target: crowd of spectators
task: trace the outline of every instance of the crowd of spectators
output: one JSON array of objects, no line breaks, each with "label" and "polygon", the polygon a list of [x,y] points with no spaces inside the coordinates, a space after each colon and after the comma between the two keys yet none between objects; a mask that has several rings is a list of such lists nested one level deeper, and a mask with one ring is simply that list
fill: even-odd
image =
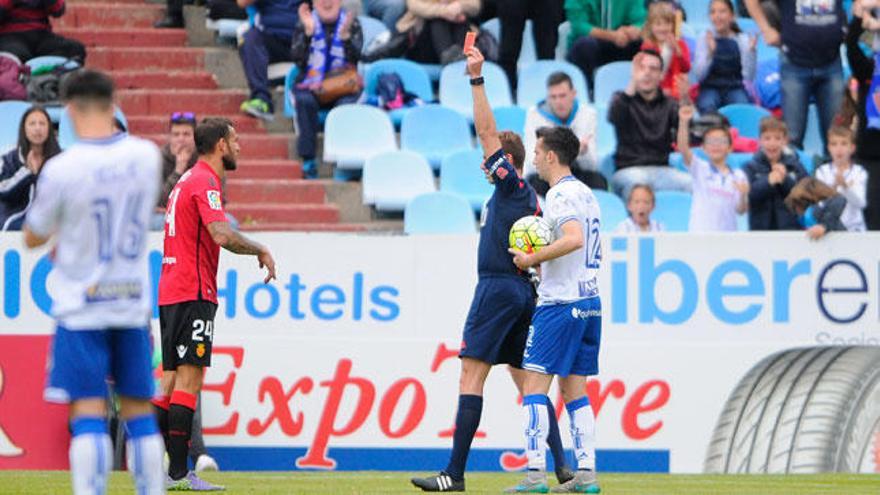
[{"label": "crowd of spectators", "polygon": [[[251,95],[241,105],[242,113],[269,120],[275,115],[268,65],[290,61],[299,69],[288,96],[295,106],[296,146],[307,179],[318,176],[320,111],[359,100],[361,87],[345,89],[329,82],[355,78],[359,63],[387,56],[405,57],[423,64],[447,64],[461,59],[465,34],[471,31],[504,71],[513,91],[517,88],[517,63],[523,43],[525,21],[531,19],[537,59],[555,59],[560,22],[569,22],[565,58],[583,72],[589,95],[579,95],[570,75],[558,71],[548,78],[546,98],[527,109],[523,134],[527,153],[525,174],[540,193],[550,187],[531,173],[535,129],[545,125],[570,126],[582,143],[574,174],[594,189],[609,189],[625,200],[630,216],[621,230],[657,230],[663,227],[650,219],[657,191],[681,191],[693,194],[690,230],[737,230],[737,215],[747,213],[750,230],[804,229],[817,219],[816,210],[827,216],[828,189],[844,200],[838,224],[824,229],[873,230],[880,228],[880,142],[880,119],[871,90],[876,59],[860,40],[866,37],[859,0],[848,9],[844,0],[811,3],[743,1],[711,0],[705,6],[708,23],[686,40],[681,31],[688,15],[677,2],[668,0],[549,0],[545,2],[482,0],[213,0],[208,7],[232,13],[250,11],[252,21],[240,40],[239,53]],[[754,88],[759,44],[779,47],[780,108],[761,122],[754,155],[741,169],[728,163],[739,132],[722,124],[697,129],[691,121],[731,104],[759,104]],[[0,2],[0,51],[10,51],[24,60],[37,55],[57,54],[83,62],[86,52],[80,43],[52,34],[48,18],[63,14],[65,0],[36,0],[25,2]],[[192,128],[185,112],[171,116],[169,143],[163,150],[166,182],[171,185],[195,160],[185,137]],[[27,174],[38,174],[40,159],[21,154],[28,149],[42,149],[44,160],[53,145],[28,147],[24,131],[16,151],[4,156],[2,200],[27,188]],[[607,63],[631,60],[630,81],[608,101],[592,103],[595,71]],[[815,102],[823,148],[812,151],[818,159],[815,178],[824,188],[805,182],[814,164],[801,163],[810,103]],[[604,118],[616,132],[616,147],[611,155],[612,172],[602,168],[597,126]],[[367,47],[358,15],[374,17],[390,30],[387,36]],[[183,26],[182,0],[168,0],[168,11],[156,28]],[[478,26],[489,17],[499,18],[499,41]],[[840,53],[845,54],[853,84],[847,82]],[[3,203],[4,217],[14,216],[17,206]],[[673,166],[672,152],[680,153],[682,166]],[[742,22],[758,27],[756,32],[745,32]],[[30,112],[33,121],[46,112]],[[11,187],[13,177],[25,186]]]}]

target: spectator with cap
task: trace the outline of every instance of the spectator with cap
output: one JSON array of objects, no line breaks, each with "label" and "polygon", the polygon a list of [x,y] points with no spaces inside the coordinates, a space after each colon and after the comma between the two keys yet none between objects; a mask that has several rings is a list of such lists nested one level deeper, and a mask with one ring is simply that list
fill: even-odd
[{"label": "spectator with cap", "polygon": [[591,92],[593,88],[593,72],[601,66],[614,61],[630,60],[639,52],[642,41],[642,27],[646,18],[646,10],[644,0],[565,0],[565,11],[571,27],[568,43],[569,47],[568,59],[582,70],[589,83]]},{"label": "spectator with cap", "polygon": [[611,179],[612,187],[620,197],[627,197],[631,187],[636,184],[648,184],[655,190],[676,190],[689,192],[691,188],[691,179],[689,175],[669,166],[669,157],[678,127],[678,102],[665,95],[660,89],[663,61],[659,53],[651,50],[643,50],[636,55],[632,65],[632,75],[627,88],[614,94],[608,110],[608,121],[614,126],[617,139],[617,148],[614,155],[616,171]]},{"label": "spectator with cap", "polygon": [[250,92],[250,98],[241,104],[240,110],[244,113],[266,120],[273,120],[274,110],[268,77],[268,64],[283,62],[292,62],[290,50],[293,33],[299,22],[298,9],[303,0],[237,0],[239,7],[244,8],[253,5],[257,12],[254,18],[254,25],[246,32],[239,52]]},{"label": "spectator with cap", "polygon": [[49,17],[61,17],[65,11],[65,0],[0,0],[0,51],[12,53],[23,63],[35,57],[53,55],[60,56],[75,60],[81,64],[85,61],[86,53],[84,45],[78,41],[60,36],[52,32]]}]

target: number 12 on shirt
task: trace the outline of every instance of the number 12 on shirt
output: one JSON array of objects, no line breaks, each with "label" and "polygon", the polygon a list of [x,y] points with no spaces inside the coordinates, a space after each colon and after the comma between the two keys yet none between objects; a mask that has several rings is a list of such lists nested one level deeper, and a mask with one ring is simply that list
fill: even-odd
[{"label": "number 12 on shirt", "polygon": [[600,220],[597,218],[587,218],[585,222],[586,268],[599,270],[601,259],[601,245],[599,232],[600,230]]}]

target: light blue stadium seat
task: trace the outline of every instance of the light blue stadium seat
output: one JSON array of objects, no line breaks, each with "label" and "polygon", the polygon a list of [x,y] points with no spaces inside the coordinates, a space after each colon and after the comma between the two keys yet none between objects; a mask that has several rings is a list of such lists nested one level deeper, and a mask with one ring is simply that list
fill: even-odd
[{"label": "light blue stadium seat", "polygon": [[523,138],[524,127],[527,113],[524,108],[517,106],[508,106],[506,107],[499,107],[493,108],[493,113],[496,123],[496,127],[498,131],[513,131]]},{"label": "light blue stadium seat", "polygon": [[[365,75],[365,95],[370,96],[375,96],[380,75],[384,73],[397,73],[401,80],[406,91],[415,94],[426,103],[432,102],[434,98],[431,82],[427,72],[420,64],[404,59],[383,59],[369,65]],[[401,123],[404,116],[411,108],[403,108],[388,112],[393,123],[397,128]]]},{"label": "light blue stadium seat", "polygon": [[443,191],[456,193],[467,199],[475,212],[480,211],[484,203],[494,193],[494,186],[489,183],[481,168],[483,157],[482,152],[477,150],[464,150],[450,154],[443,159],[440,172],[440,190]]},{"label": "light blue stadium seat", "polygon": [[[440,78],[439,93],[439,99],[441,104],[457,111],[466,117],[470,122],[472,118],[472,99],[469,78],[465,73],[465,61],[460,61],[443,66]],[[482,68],[482,73],[485,79],[485,90],[491,107],[508,106],[513,105],[509,82],[505,73],[497,64],[486,61]]]},{"label": "light blue stadium seat", "polygon": [[216,30],[216,36],[219,38],[234,41],[237,39],[238,33],[242,26],[248,24],[248,20],[230,19],[219,19],[210,23],[207,28]]},{"label": "light blue stadium seat", "polygon": [[727,163],[731,169],[743,169],[748,162],[752,159],[754,153],[730,153],[728,156]]},{"label": "light blue stadium seat", "polygon": [[[532,21],[527,19],[524,26],[521,49],[519,57],[517,61],[517,67],[522,68],[537,60],[536,49],[534,42],[533,29]],[[499,43],[501,39],[500,30],[500,20],[496,17],[486,21],[480,26],[482,30],[487,31],[492,34]]]},{"label": "light blue stadium seat", "polygon": [[600,67],[596,70],[594,77],[594,90],[593,101],[599,103],[609,104],[614,93],[625,89],[631,78],[631,62],[627,61],[619,61],[607,64]]},{"label": "light blue stadium seat", "polygon": [[613,153],[617,147],[616,132],[614,127],[607,119],[607,111],[603,108],[597,108],[597,134],[596,138],[597,152],[600,156]]},{"label": "light blue stadium seat", "polygon": [[389,151],[374,155],[366,160],[363,171],[362,184],[364,204],[374,205],[378,211],[403,211],[410,200],[421,194],[435,191],[434,178],[429,165],[423,157],[411,151],[402,150],[400,151]]},{"label": "light blue stadium seat", "polygon": [[593,192],[599,204],[601,216],[601,232],[611,232],[623,221],[628,217],[628,213],[626,209],[624,201],[616,195],[607,191],[593,189]]},{"label": "light blue stadium seat", "polygon": [[819,117],[817,105],[812,102],[809,106],[807,121],[803,142],[803,149],[811,154],[825,155],[824,144],[823,145],[822,135],[819,123]]},{"label": "light blue stadium seat", "polygon": [[568,52],[568,40],[571,30],[571,23],[567,20],[559,24],[558,31],[558,40],[555,55],[555,59],[560,60],[565,60]]},{"label": "light blue stadium seat", "polygon": [[[61,149],[65,149],[76,142],[79,139],[74,130],[73,123],[68,114],[65,107],[60,113],[58,125],[58,141]],[[120,120],[127,130],[128,129],[128,125],[126,117],[120,108],[116,106],[114,114],[116,118]]]},{"label": "light blue stadium seat", "polygon": [[388,30],[384,23],[377,19],[368,16],[360,15],[359,14],[358,19],[361,27],[363,38],[362,52],[365,52],[375,38],[384,33],[388,32]]},{"label": "light blue stadium seat", "polygon": [[9,100],[5,101],[0,101],[0,153],[6,153],[7,151],[16,147],[18,143],[18,134],[22,116],[31,107],[31,103],[24,101]]},{"label": "light blue stadium seat", "polygon": [[338,169],[356,170],[362,168],[366,159],[373,155],[386,151],[393,151],[397,149],[393,127],[387,114],[378,108],[365,105],[352,104],[337,106],[330,111],[325,122],[324,157],[326,161],[335,162]]},{"label": "light blue stadium seat", "polygon": [[51,121],[57,125],[60,119],[62,111],[63,111],[64,107],[60,106],[47,106],[45,108],[50,117]]},{"label": "light blue stadium seat", "polygon": [[690,193],[678,191],[655,191],[656,203],[652,218],[664,225],[666,231],[675,232],[687,232],[689,223],[692,198]]},{"label": "light blue stadium seat", "polygon": [[471,141],[470,127],[464,117],[454,110],[438,105],[427,105],[412,108],[404,115],[401,127],[401,148],[417,152],[426,158],[433,169],[439,169],[444,157],[458,150],[472,148]]},{"label": "light blue stadium seat", "polygon": [[799,160],[801,164],[804,168],[808,175],[812,175],[815,169],[813,154],[807,151],[801,150],[796,150]]},{"label": "light blue stadium seat", "polygon": [[477,230],[473,210],[466,199],[456,194],[442,191],[419,195],[410,201],[404,212],[404,232],[408,234],[458,234],[473,233]]},{"label": "light blue stadium seat", "polygon": [[613,152],[612,152],[605,155],[600,159],[598,171],[604,176],[610,185],[612,177],[616,170],[616,167],[614,161],[614,156]]},{"label": "light blue stadium seat", "polygon": [[719,112],[727,118],[730,122],[731,126],[736,127],[740,136],[751,138],[759,138],[760,119],[772,115],[769,111],[757,105],[749,104],[730,104],[720,108]]},{"label": "light blue stadium seat", "polygon": [[552,60],[540,60],[532,63],[520,69],[518,73],[517,105],[526,109],[546,98],[548,77],[555,72],[564,72],[572,78],[573,86],[577,93],[578,100],[583,104],[589,104],[589,96],[586,81],[580,69],[569,62]]},{"label": "light blue stadium seat", "polygon": [[710,23],[709,12],[709,3],[705,0],[679,0],[678,3],[685,11],[688,24],[706,24]]}]

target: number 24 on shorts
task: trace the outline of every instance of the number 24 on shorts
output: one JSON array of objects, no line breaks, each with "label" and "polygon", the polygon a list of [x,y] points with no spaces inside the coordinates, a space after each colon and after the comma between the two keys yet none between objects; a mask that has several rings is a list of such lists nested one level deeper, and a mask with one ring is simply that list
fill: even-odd
[{"label": "number 24 on shorts", "polygon": [[211,343],[213,338],[213,320],[204,320],[198,319],[193,321],[193,331],[191,341],[200,342],[204,341],[205,336]]}]

